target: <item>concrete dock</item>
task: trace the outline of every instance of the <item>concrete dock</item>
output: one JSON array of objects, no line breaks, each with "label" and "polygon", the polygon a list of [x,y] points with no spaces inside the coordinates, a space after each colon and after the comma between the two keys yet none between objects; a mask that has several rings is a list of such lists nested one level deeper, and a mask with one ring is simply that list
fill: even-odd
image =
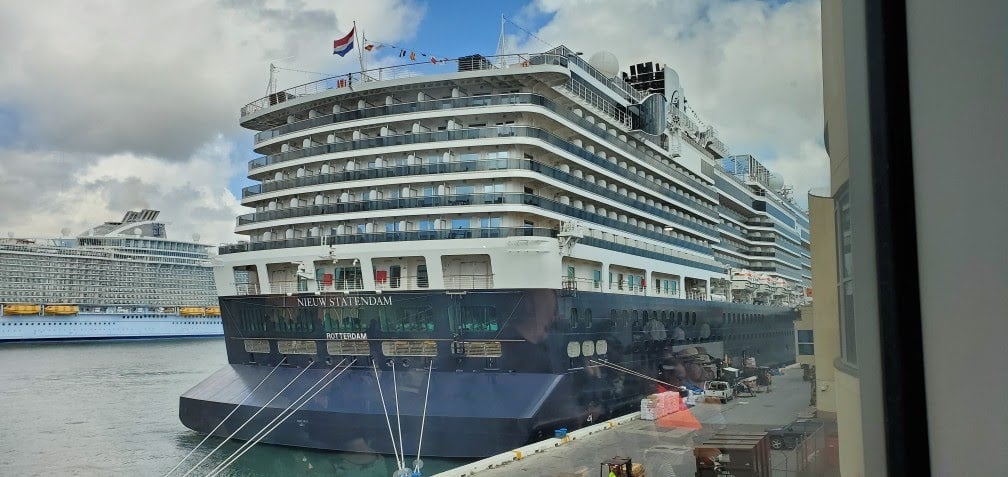
[{"label": "concrete dock", "polygon": [[[638,419],[636,414],[601,423],[570,433],[567,439],[550,439],[438,474],[432,477],[510,477],[519,476],[542,477],[594,477],[599,475],[600,462],[615,456],[632,458],[634,462],[644,464],[647,477],[692,476],[696,471],[692,448],[719,431],[760,431],[788,424],[809,412],[809,383],[802,380],[801,368],[791,368],[773,379],[772,392],[759,393],[754,397],[737,398],[724,405],[707,403],[697,405],[689,410],[702,426],[697,430],[670,426],[662,421],[647,421]],[[785,452],[774,452],[773,460],[793,459]],[[782,461],[773,467],[784,468]]]}]

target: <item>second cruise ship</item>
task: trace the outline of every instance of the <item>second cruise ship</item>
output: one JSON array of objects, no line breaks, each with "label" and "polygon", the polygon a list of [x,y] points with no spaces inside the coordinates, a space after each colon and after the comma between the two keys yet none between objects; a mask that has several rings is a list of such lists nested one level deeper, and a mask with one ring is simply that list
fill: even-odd
[{"label": "second cruise ship", "polygon": [[0,238],[0,341],[30,341],[207,336],[221,336],[223,332],[207,247],[201,243],[168,239],[165,224],[157,219],[160,212],[154,210],[127,211],[121,221],[104,222],[74,237],[48,238]]},{"label": "second cruise ship", "polygon": [[[651,378],[689,387],[714,378],[715,362],[781,365],[795,361],[794,308],[806,300],[810,278],[807,215],[791,201],[782,180],[750,155],[731,155],[716,133],[685,106],[685,94],[674,71],[646,62],[621,75],[613,55],[597,54],[588,61],[563,46],[544,53],[493,58],[477,56],[368,71],[273,92],[241,109],[240,124],[257,132],[247,176],[257,183],[243,190],[241,202],[252,210],[237,218],[236,232],[249,240],[221,248],[215,278],[220,298],[229,364],[181,396],[179,414],[184,425],[199,431],[292,446],[415,455],[421,444],[424,456],[483,457],[635,408],[656,387]],[[287,410],[297,411],[264,434],[256,433]]]}]

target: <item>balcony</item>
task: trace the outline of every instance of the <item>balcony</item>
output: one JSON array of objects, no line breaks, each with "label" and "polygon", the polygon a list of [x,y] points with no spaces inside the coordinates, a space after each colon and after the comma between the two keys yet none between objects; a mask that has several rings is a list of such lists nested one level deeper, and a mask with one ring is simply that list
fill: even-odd
[{"label": "balcony", "polygon": [[[513,193],[484,193],[482,194],[466,194],[362,201],[300,207],[278,210],[258,212],[242,215],[237,218],[237,226],[263,223],[282,219],[302,217],[312,217],[339,214],[388,210],[439,208],[454,206],[468,206],[474,204],[499,204],[528,205],[613,228],[707,254],[712,254],[709,246],[669,236],[661,232],[653,231],[565,204],[533,194]],[[337,220],[335,217],[327,220]]]},{"label": "balcony", "polygon": [[[351,181],[383,178],[481,171],[512,170],[531,170],[549,177],[657,216],[665,220],[711,236],[716,236],[716,231],[702,222],[689,220],[669,213],[660,208],[629,197],[555,168],[525,159],[509,158],[474,161],[428,164],[430,165],[398,166],[323,174],[263,183],[247,187],[242,190],[242,199],[269,192],[314,185],[337,184]],[[691,205],[703,206],[698,202],[694,202],[680,194],[668,190],[664,193]],[[703,208],[698,208],[707,215],[715,215]]]},{"label": "balcony", "polygon": [[493,288],[493,274],[480,274],[476,275],[454,274],[444,276],[445,286],[446,289],[488,289]]},{"label": "balcony", "polygon": [[[447,59],[434,63],[424,62],[382,67],[328,78],[300,85],[265,96],[250,103],[241,108],[240,115],[243,118],[275,105],[293,100],[300,97],[314,95],[368,81],[379,81],[418,76],[418,69],[437,74],[458,72],[458,59]],[[489,61],[466,64],[468,70],[508,70],[497,66],[502,62],[508,65],[532,66],[539,65],[555,65],[567,67],[568,57],[562,54],[548,53],[528,55],[507,55],[487,57]]]},{"label": "balcony", "polygon": [[545,237],[556,238],[556,230],[545,228],[523,227],[513,227],[511,228],[487,228],[465,229],[408,231],[368,233],[287,239],[261,242],[231,244],[220,246],[218,250],[219,255],[255,251],[327,245],[338,245],[411,241],[461,239],[466,238]]},{"label": "balcony", "polygon": [[[541,129],[523,126],[502,126],[498,127],[469,128],[458,130],[412,133],[356,140],[315,146],[257,158],[247,163],[250,173],[255,169],[269,165],[324,154],[361,150],[371,148],[465,140],[507,137],[526,137],[540,139],[565,151],[592,162],[601,167],[620,175],[627,176],[626,170]],[[691,186],[698,191],[709,191],[709,187],[671,165],[644,155],[639,151],[610,136],[599,134],[599,129],[583,118],[564,112],[547,99],[536,95],[513,95],[519,99],[526,97],[528,104],[538,104],[543,106],[599,136],[601,144],[624,151],[634,159],[647,163]],[[659,190],[666,189],[660,182],[648,181],[644,177],[633,176],[633,181],[654,183]],[[468,101],[473,102],[486,99],[477,97],[452,100],[463,104]],[[314,118],[308,121],[326,120],[332,117]],[[403,107],[409,105],[397,105],[389,107]]]}]

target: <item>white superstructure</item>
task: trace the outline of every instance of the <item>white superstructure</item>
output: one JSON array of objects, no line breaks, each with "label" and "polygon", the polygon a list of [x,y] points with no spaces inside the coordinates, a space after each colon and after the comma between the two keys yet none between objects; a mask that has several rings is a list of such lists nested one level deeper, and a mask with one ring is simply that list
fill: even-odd
[{"label": "white superstructure", "polygon": [[[785,305],[797,304],[808,281],[802,265],[807,259],[807,221],[798,207],[784,208],[791,230],[781,232],[781,218],[767,214],[765,193],[726,172],[721,161],[730,156],[714,130],[683,110],[683,92],[676,82],[660,95],[614,76],[613,67],[596,68],[565,47],[545,53],[498,58],[468,57],[446,62],[379,69],[275,92],[241,109],[241,125],[256,131],[254,150],[264,156],[250,160],[248,177],[258,183],[243,190],[242,204],[254,210],[237,218],[236,232],[249,237],[245,243],[221,247],[215,280],[221,296],[344,290],[534,288],[591,290],[612,293]],[[751,269],[777,279],[765,294],[735,292],[729,269]],[[741,190],[726,198],[719,184],[728,180]]]},{"label": "white superstructure", "polygon": [[221,335],[222,331],[207,246],[193,242],[167,239],[164,224],[157,221],[158,211],[144,210],[137,212],[128,212],[121,222],[107,222],[72,238],[42,239],[8,238],[0,240],[0,340]]}]

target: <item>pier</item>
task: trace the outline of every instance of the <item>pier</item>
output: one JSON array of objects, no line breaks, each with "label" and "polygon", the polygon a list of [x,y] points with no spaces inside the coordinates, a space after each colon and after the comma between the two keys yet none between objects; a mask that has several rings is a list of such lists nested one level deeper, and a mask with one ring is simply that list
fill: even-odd
[{"label": "pier", "polygon": [[[565,438],[552,438],[434,475],[433,477],[504,477],[525,476],[548,477],[593,477],[599,475],[599,463],[616,456],[632,458],[633,462],[643,464],[647,476],[693,476],[697,470],[692,449],[718,432],[761,432],[771,428],[788,425],[797,419],[811,417],[809,402],[809,383],[802,380],[801,368],[783,369],[783,374],[775,377],[770,392],[757,393],[755,397],[736,398],[726,404],[701,403],[688,410],[702,428],[692,429],[689,417],[676,414],[654,421],[641,420],[637,412],[568,433]],[[822,428],[795,448],[771,451],[771,476],[792,476],[824,455],[825,438]]]}]

